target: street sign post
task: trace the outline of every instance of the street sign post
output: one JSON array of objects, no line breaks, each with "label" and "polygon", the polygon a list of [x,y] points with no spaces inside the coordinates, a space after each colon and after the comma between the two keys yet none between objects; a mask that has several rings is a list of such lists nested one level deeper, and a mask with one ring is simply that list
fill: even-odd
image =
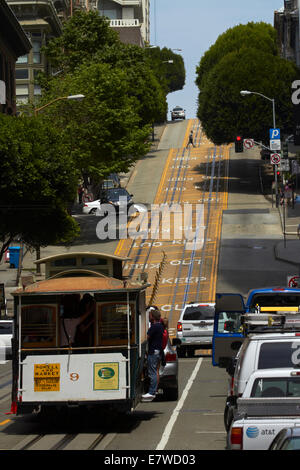
[{"label": "street sign post", "polygon": [[296,275],[292,276],[288,276],[287,278],[287,281],[288,287],[299,287],[300,285],[300,277]]},{"label": "street sign post", "polygon": [[[274,99],[273,102],[273,116],[274,128],[269,129],[270,144],[270,148],[272,151],[276,151],[276,153],[281,150],[280,129],[276,128],[275,129],[274,106]],[[275,167],[274,166],[275,178],[275,184],[276,202],[276,206],[277,208],[279,203],[278,198],[279,198],[278,191],[278,186],[277,167],[277,163],[274,163]]]},{"label": "street sign post", "polygon": [[249,139],[244,139],[243,144],[245,149],[251,149],[254,145],[254,140],[252,139],[247,138]]},{"label": "street sign post", "polygon": [[280,163],[281,159],[281,158],[280,154],[276,153],[272,153],[270,156],[270,163],[274,165],[276,165]]}]

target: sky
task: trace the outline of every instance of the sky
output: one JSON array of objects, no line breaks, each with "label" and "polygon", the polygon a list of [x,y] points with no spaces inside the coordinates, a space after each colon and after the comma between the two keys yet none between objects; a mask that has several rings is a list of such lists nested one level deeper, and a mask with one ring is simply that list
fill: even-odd
[{"label": "sky", "polygon": [[[214,44],[220,34],[237,25],[263,21],[274,25],[274,11],[283,7],[285,0],[154,0],[150,0],[150,41],[151,45],[183,50],[173,52],[181,54],[184,60],[186,72],[186,81],[185,86],[182,90],[168,94],[168,119],[170,119],[170,111],[174,106],[179,105],[186,109],[186,119],[196,118],[198,89],[195,84],[196,74],[196,68],[205,52]],[[172,63],[167,65],[172,67]]]}]

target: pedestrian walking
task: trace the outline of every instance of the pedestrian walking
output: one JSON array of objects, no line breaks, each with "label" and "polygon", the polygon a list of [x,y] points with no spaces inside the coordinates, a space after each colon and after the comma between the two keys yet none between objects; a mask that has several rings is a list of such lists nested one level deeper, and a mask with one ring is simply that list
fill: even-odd
[{"label": "pedestrian walking", "polygon": [[189,137],[187,145],[187,149],[191,143],[193,147],[195,147],[193,139],[193,131],[191,131]]},{"label": "pedestrian walking", "polygon": [[151,401],[155,398],[156,393],[158,384],[158,373],[162,350],[163,336],[164,327],[161,322],[161,315],[159,310],[155,309],[150,309],[149,318],[151,325],[147,333],[148,345],[148,353],[147,362],[148,376],[150,380],[149,391],[142,396],[142,401],[146,402]]}]

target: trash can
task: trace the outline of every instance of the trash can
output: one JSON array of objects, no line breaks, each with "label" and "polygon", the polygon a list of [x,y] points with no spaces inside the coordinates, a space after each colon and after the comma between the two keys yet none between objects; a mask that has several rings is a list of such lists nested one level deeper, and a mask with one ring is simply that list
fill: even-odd
[{"label": "trash can", "polygon": [[18,268],[19,266],[20,247],[21,246],[12,246],[14,247],[9,247],[9,257],[10,267],[13,268]]}]

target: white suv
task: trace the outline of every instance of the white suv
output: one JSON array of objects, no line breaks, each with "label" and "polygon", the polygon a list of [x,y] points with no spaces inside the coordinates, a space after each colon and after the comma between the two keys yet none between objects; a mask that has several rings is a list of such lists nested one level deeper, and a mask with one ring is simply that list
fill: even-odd
[{"label": "white suv", "polygon": [[182,107],[178,106],[176,106],[171,112],[171,118],[173,122],[176,119],[185,119],[185,111]]},{"label": "white suv", "polygon": [[191,358],[194,354],[195,350],[205,346],[211,347],[212,343],[215,309],[215,303],[192,303],[194,302],[185,305],[181,313],[177,326],[177,338],[180,339],[181,343],[177,348],[178,356],[183,358],[186,354]]}]

